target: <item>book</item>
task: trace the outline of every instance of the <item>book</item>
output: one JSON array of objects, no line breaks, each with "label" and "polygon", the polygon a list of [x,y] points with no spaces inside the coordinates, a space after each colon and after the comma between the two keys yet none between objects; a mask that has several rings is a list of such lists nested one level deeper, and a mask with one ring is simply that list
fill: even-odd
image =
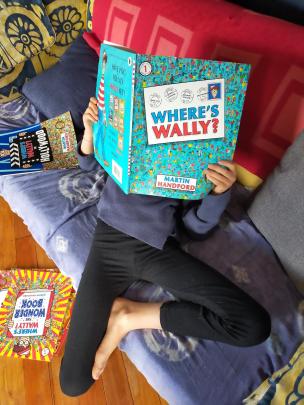
[{"label": "book", "polygon": [[10,285],[12,277],[12,275],[11,271],[7,270],[4,270],[0,271],[0,308],[7,294],[8,289]]},{"label": "book", "polygon": [[56,351],[54,355],[56,356],[60,356],[63,354],[66,341],[68,332],[69,330],[70,322],[74,305],[75,301],[76,293],[75,291],[72,291],[67,307],[65,318],[64,318],[63,322],[61,335],[59,339]]},{"label": "book", "polygon": [[0,175],[20,174],[29,173],[45,170],[71,168],[79,166],[76,151],[77,141],[71,116],[69,111],[59,116],[42,122],[37,124],[9,131],[4,133],[0,133]]},{"label": "book", "polygon": [[6,280],[5,288],[0,287],[2,292],[2,302],[0,308],[0,356],[45,361],[50,361],[60,345],[71,315],[71,308],[74,297],[74,293],[71,280],[57,271],[49,269],[16,269],[9,271],[0,271],[0,280]]},{"label": "book", "polygon": [[251,65],[239,63],[138,54],[128,49],[103,43],[101,47],[96,88],[96,97],[98,101],[98,122],[93,125],[95,158],[126,194],[133,193],[185,199],[202,199],[214,186],[203,175],[203,171],[211,163],[216,163],[220,160],[232,160],[235,148]]}]

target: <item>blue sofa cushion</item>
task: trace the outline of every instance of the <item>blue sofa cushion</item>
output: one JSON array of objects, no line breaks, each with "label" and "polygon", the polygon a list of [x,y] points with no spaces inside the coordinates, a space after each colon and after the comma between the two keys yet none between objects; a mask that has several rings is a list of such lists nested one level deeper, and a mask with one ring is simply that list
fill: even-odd
[{"label": "blue sofa cushion", "polygon": [[83,38],[79,37],[71,46],[67,52],[63,55],[58,63],[48,70],[28,81],[22,88],[22,92],[45,118],[51,118],[70,110],[73,119],[78,141],[81,137],[84,129],[82,120],[82,116],[88,104],[89,98],[95,95],[95,88],[97,75],[98,61],[98,56],[87,44]]}]

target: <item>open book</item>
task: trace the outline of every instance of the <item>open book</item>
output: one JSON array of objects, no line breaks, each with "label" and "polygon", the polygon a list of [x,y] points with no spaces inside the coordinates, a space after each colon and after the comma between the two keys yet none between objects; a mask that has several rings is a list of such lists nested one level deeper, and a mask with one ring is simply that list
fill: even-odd
[{"label": "open book", "polygon": [[211,163],[215,163],[219,160],[232,160],[235,149],[250,68],[247,64],[162,56],[156,56],[137,54],[128,49],[103,43],[100,49],[100,56],[96,92],[98,102],[99,116],[98,122],[94,124],[94,153],[98,161],[125,193],[133,193],[185,199],[200,199],[212,190],[212,184],[204,178],[203,171]]}]

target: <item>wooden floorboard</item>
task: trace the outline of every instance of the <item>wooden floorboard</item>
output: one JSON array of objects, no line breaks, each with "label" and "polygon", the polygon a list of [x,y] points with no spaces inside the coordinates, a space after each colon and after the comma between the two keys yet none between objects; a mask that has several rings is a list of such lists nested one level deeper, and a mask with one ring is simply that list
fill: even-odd
[{"label": "wooden floorboard", "polygon": [[31,361],[23,360],[24,383],[25,399],[25,404],[35,404],[52,405],[53,403],[52,387],[51,386],[48,365],[46,362]]},{"label": "wooden floorboard", "polygon": [[148,405],[153,405],[160,404],[160,398],[156,392],[151,390],[149,397],[146,394],[146,387],[148,384],[144,376],[140,373],[137,370],[124,352],[122,355],[127,374],[133,400],[135,405],[139,405],[143,404]]},{"label": "wooden floorboard", "polygon": [[109,360],[106,368],[103,373],[103,380],[106,398],[108,404],[116,404],[133,405],[133,400],[130,386],[129,385],[128,379],[122,358],[121,352],[119,350],[115,350],[112,354]]},{"label": "wooden floorboard", "polygon": [[[33,361],[29,360],[0,358],[0,405],[163,405],[167,404],[154,390],[126,356],[117,349],[112,355],[101,379],[95,383],[85,394],[74,398],[66,396],[61,391],[59,381],[59,373],[61,356],[55,356],[51,363]],[[14,267],[33,268],[55,268],[54,264],[41,247],[35,242],[27,228],[19,217],[12,212],[4,200],[0,197],[0,257],[0,269],[9,269]]]},{"label": "wooden floorboard", "polygon": [[0,269],[6,269],[16,265],[16,249],[15,244],[14,221],[14,217],[7,204],[1,197],[0,200],[0,247],[1,245],[0,254]]}]

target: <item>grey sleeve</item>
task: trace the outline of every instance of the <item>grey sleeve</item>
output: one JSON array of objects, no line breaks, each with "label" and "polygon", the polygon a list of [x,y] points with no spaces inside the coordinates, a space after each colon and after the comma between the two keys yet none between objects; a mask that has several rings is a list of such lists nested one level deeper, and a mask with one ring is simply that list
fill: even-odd
[{"label": "grey sleeve", "polygon": [[190,207],[183,216],[183,223],[188,233],[192,238],[197,239],[201,239],[219,223],[220,218],[228,204],[230,200],[231,193],[230,189],[224,193],[219,195],[215,195],[209,194],[201,201],[200,205],[195,205]]},{"label": "grey sleeve", "polygon": [[101,167],[94,157],[94,154],[87,155],[83,155],[81,151],[81,141],[80,141],[77,146],[77,156],[80,168],[86,171],[97,170],[101,168]]}]

